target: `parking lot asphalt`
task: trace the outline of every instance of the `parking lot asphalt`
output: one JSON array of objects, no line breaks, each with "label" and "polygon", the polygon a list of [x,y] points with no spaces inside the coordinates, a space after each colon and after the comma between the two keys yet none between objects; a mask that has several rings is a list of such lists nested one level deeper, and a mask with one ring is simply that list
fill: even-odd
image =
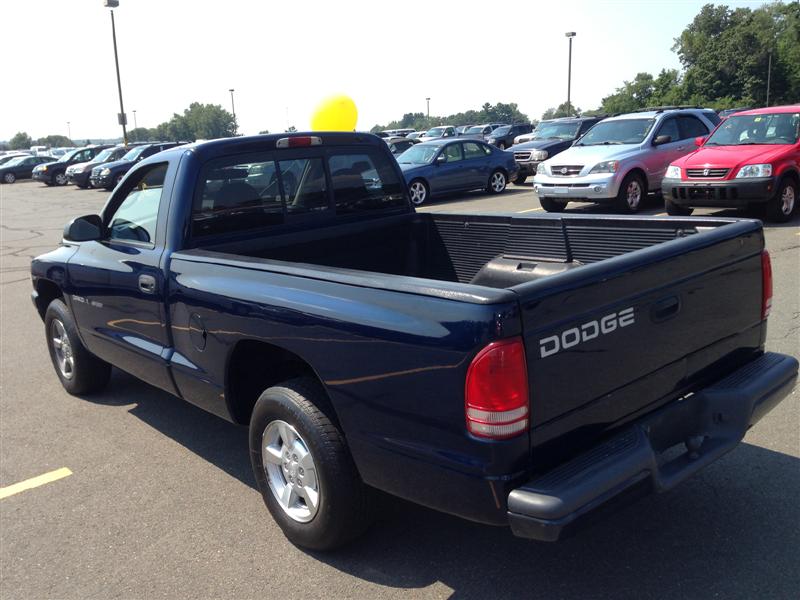
[{"label": "parking lot asphalt", "polygon": [[[672,492],[646,498],[575,537],[553,545],[513,538],[508,530],[478,525],[392,499],[382,502],[380,519],[365,537],[334,555],[304,552],[288,543],[269,516],[254,483],[247,456],[247,432],[117,371],[105,393],[82,400],[64,393],[53,371],[45,345],[43,326],[30,301],[29,259],[56,246],[69,217],[100,211],[108,193],[24,182],[0,186],[0,489],[46,474],[47,483],[0,499],[0,598],[390,598],[397,597],[470,598],[797,598],[800,587],[800,392],[794,393],[748,433],[740,447]],[[800,218],[784,226],[766,225],[767,246],[772,255],[776,289],[767,344],[771,350],[800,355]],[[496,196],[474,193],[436,202],[422,210],[464,212],[514,212],[534,216],[541,210],[529,184]],[[644,213],[659,214],[664,211],[654,200]],[[736,215],[731,212],[697,211],[701,214]],[[592,206],[576,212],[597,212]]]}]

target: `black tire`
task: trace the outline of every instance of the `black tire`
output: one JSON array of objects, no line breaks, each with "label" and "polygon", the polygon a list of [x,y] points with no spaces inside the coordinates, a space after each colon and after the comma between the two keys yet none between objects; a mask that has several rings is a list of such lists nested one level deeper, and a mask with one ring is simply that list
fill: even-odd
[{"label": "black tire", "polygon": [[486,187],[486,191],[491,194],[498,194],[504,192],[507,186],[507,174],[502,169],[495,169],[490,176]]},{"label": "black tire", "polygon": [[[73,317],[64,302],[60,298],[51,302],[46,311],[45,318],[45,329],[48,348],[55,371],[60,380],[62,385],[67,392],[74,395],[84,395],[98,392],[105,388],[110,378],[111,372],[111,365],[95,356],[85,349],[77,334],[77,330]],[[57,345],[54,341],[54,334],[58,328],[55,322],[60,323],[68,341],[68,351],[72,358],[71,376],[61,369],[57,352]]]},{"label": "black tire", "polygon": [[124,174],[121,174],[116,177],[114,185],[112,189],[116,188],[120,183],[124,177]]},{"label": "black tire", "polygon": [[526,175],[518,175],[512,182],[516,185],[523,185],[526,181],[528,176]]},{"label": "black tire", "polygon": [[421,179],[414,179],[409,184],[409,191],[411,202],[416,206],[421,206],[429,198],[430,190],[428,183]]},{"label": "black tire", "polygon": [[668,215],[673,216],[688,216],[692,214],[694,209],[689,207],[682,206],[675,203],[668,198],[665,198],[664,201],[666,211]]},{"label": "black tire", "polygon": [[780,223],[788,222],[797,210],[798,188],[798,184],[796,180],[790,177],[785,177],[778,186],[775,195],[766,203],[766,216],[770,221]]},{"label": "black tire", "polygon": [[[641,176],[635,173],[629,173],[623,180],[618,193],[615,203],[615,207],[620,211],[624,213],[631,214],[637,213],[641,208],[646,199],[647,191]],[[633,197],[634,192],[628,188],[633,185],[638,186],[638,198],[634,204]]]},{"label": "black tire", "polygon": [[506,150],[507,147],[505,143],[504,142],[500,142],[498,145],[498,148],[501,150]]},{"label": "black tire", "polygon": [[68,180],[65,173],[58,173],[52,177],[52,184],[59,186],[63,186],[67,184]]},{"label": "black tire", "polygon": [[540,196],[539,201],[543,209],[547,212],[554,212],[558,213],[562,212],[566,209],[567,203],[563,202],[559,202],[549,198],[541,198]]},{"label": "black tire", "polygon": [[16,177],[14,173],[9,172],[4,175],[3,180],[6,183],[12,184],[16,181]]},{"label": "black tire", "polygon": [[[301,377],[267,389],[261,394],[254,407],[250,423],[250,455],[255,478],[267,508],[288,539],[298,546],[315,550],[330,550],[341,546],[362,534],[373,521],[373,492],[362,482],[348,449],[344,436],[336,425],[325,393],[318,382],[310,378]],[[318,503],[315,514],[306,522],[301,522],[289,515],[270,487],[269,478],[262,455],[262,440],[271,426],[282,422],[290,425],[312,457],[318,490]],[[284,479],[284,484],[289,487],[288,479]]]}]

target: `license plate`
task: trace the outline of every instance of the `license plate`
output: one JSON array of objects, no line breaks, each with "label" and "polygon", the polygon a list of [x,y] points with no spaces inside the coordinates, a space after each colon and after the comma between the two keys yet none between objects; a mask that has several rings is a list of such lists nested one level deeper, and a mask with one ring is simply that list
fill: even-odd
[{"label": "license plate", "polygon": [[555,194],[565,194],[569,193],[569,188],[565,187],[553,187],[551,191]]}]

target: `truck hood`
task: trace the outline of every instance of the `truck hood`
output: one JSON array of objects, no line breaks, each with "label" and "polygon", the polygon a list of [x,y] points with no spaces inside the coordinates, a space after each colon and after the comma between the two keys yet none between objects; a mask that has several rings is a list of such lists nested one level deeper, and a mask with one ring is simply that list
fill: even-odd
[{"label": "truck hood", "polygon": [[641,146],[638,144],[626,144],[624,145],[573,146],[563,152],[558,154],[556,158],[548,160],[547,163],[551,160],[557,160],[559,164],[589,165],[609,160],[622,160],[635,155],[641,152]]},{"label": "truck hood", "polygon": [[704,146],[688,155],[676,160],[673,164],[685,168],[714,166],[732,169],[747,164],[755,164],[770,163],[788,151],[792,147],[788,145],[739,145],[735,146]]}]

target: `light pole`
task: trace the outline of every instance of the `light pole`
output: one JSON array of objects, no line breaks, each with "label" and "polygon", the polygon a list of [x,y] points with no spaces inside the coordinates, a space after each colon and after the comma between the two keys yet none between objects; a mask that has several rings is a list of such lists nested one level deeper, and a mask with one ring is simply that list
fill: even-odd
[{"label": "light pole", "polygon": [[430,116],[430,97],[426,97],[427,109],[427,117],[429,120]]},{"label": "light pole", "polygon": [[70,121],[67,121],[68,131],[68,137],[70,140],[71,142],[71,125]]},{"label": "light pole", "polygon": [[135,129],[138,129],[137,119],[136,115],[137,111],[136,110],[132,110],[134,118],[134,125]]},{"label": "light pole", "polygon": [[234,125],[234,133],[235,135],[238,131],[238,126],[236,122],[236,117],[234,99],[234,89],[230,87],[229,91],[231,95],[232,115],[233,115]]},{"label": "light pole", "polygon": [[571,71],[572,49],[572,39],[576,36],[576,32],[566,32],[565,35],[569,40],[569,47],[568,70],[568,79],[567,102],[567,109],[570,110],[572,109],[571,100]]},{"label": "light pole", "polygon": [[767,79],[766,102],[766,107],[769,107],[770,88],[771,80],[771,71],[772,53],[771,49],[768,53],[768,75]]},{"label": "light pole", "polygon": [[122,126],[123,134],[123,144],[127,147],[127,132],[126,128],[127,122],[124,110],[120,76],[116,38],[115,28],[114,13],[113,8],[117,8],[119,5],[119,0],[104,0],[104,6],[110,8],[114,54],[119,97],[120,108],[120,112],[118,115],[118,123]]}]

